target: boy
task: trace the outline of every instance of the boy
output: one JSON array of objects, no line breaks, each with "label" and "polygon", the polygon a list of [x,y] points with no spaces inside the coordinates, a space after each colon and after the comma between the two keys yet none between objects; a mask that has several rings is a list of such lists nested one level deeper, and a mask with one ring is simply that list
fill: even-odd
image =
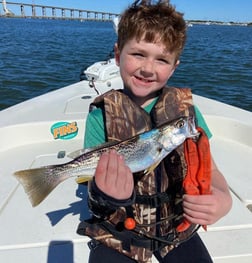
[{"label": "boy", "polygon": [[[212,224],[222,217],[230,210],[232,201],[226,181],[212,160],[211,173],[211,194],[203,195],[189,195],[183,193],[182,183],[187,171],[186,167],[190,168],[185,159],[183,144],[165,158],[157,168],[149,174],[133,176],[130,170],[125,164],[124,159],[114,151],[102,155],[98,164],[93,181],[89,185],[89,206],[94,216],[91,220],[82,223],[78,232],[92,237],[89,262],[150,262],[153,253],[160,262],[212,262],[208,252],[196,232],[198,225],[207,225]],[[129,138],[137,134],[151,129],[181,116],[195,116],[198,126],[204,129],[209,138],[211,135],[198,109],[193,106],[190,89],[166,88],[167,82],[179,64],[179,57],[184,47],[186,35],[186,25],[182,15],[175,10],[168,1],[159,1],[155,4],[150,1],[136,1],[122,14],[118,27],[118,40],[115,46],[115,59],[119,67],[124,86],[123,91],[111,91],[97,98],[93,103],[96,108],[89,113],[86,124],[85,147],[92,147],[107,141],[118,141]],[[184,219],[190,222],[190,227],[178,232],[178,227]],[[126,221],[129,217],[133,221]]]}]

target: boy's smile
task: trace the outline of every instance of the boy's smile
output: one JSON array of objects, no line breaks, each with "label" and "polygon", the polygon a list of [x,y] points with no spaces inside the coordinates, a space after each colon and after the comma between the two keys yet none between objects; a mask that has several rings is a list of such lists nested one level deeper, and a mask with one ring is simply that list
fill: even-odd
[{"label": "boy's smile", "polygon": [[151,43],[141,40],[138,43],[135,38],[126,43],[121,51],[118,50],[117,45],[115,47],[115,56],[117,64],[120,66],[120,71],[124,84],[124,88],[134,99],[140,106],[145,106],[155,97],[157,92],[165,85],[179,63],[176,59],[176,54],[168,52],[163,44],[159,42]]}]

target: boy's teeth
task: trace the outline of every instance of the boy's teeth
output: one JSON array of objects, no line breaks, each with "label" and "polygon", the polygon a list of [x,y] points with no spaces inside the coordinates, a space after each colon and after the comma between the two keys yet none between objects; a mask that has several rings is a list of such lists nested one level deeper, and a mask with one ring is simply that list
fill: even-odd
[{"label": "boy's teeth", "polygon": [[151,82],[151,80],[147,80],[139,77],[136,77],[140,80],[146,82]]}]

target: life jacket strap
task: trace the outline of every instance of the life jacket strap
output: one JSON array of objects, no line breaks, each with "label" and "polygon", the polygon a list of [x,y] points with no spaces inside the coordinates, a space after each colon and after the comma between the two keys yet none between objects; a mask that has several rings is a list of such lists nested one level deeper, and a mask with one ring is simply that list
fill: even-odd
[{"label": "life jacket strap", "polygon": [[120,231],[116,230],[119,228],[120,229],[121,228],[117,226],[116,228],[107,221],[104,221],[100,223],[102,228],[106,230],[111,233],[114,237],[122,242],[122,246],[124,250],[129,251],[131,250],[130,246],[140,247],[148,249],[153,252],[159,250],[164,247],[168,245],[172,245],[176,246],[180,244],[180,242],[178,238],[175,233],[171,233],[164,237],[156,238],[158,237],[148,237],[144,235],[140,235],[137,232],[124,229]]},{"label": "life jacket strap", "polygon": [[[191,235],[183,239],[180,238],[176,232],[172,232],[165,236],[160,237],[152,236],[145,236],[144,234],[140,235],[137,232],[124,229],[122,226],[117,225],[116,227],[107,221],[98,221],[95,219],[96,223],[95,224],[113,235],[113,237],[122,242],[122,248],[127,251],[130,251],[131,247],[132,246],[145,248],[153,252],[157,251],[168,245],[177,246],[192,237],[193,234],[197,232],[198,227],[195,227]],[[77,233],[81,235],[86,235],[86,228],[90,226],[91,223],[94,227],[92,220],[87,220],[80,223],[78,228]],[[90,237],[95,238],[96,237]]]},{"label": "life jacket strap", "polygon": [[150,206],[152,208],[156,208],[161,206],[162,204],[167,203],[171,201],[171,197],[165,192],[161,192],[163,193],[158,193],[154,195],[136,195],[135,203],[142,204]]}]

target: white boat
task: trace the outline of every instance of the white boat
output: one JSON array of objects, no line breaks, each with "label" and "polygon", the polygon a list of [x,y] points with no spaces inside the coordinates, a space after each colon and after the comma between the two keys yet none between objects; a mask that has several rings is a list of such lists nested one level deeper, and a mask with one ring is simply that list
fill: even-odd
[{"label": "white boat", "polygon": [[102,81],[106,81],[117,76],[119,76],[119,67],[116,65],[114,57],[110,59],[105,61],[100,61],[95,63],[89,67],[84,71],[85,77],[86,75],[87,80],[92,81],[98,81],[96,80]]},{"label": "white boat", "polygon": [[[122,82],[118,72],[112,77],[98,78],[82,81],[77,83],[32,99],[0,111],[0,138],[1,142],[0,155],[0,262],[17,263],[27,263],[42,262],[53,263],[57,262],[76,263],[83,263],[88,262],[89,250],[87,246],[88,237],[79,236],[76,232],[79,221],[89,216],[86,200],[86,191],[85,187],[77,185],[74,179],[69,179],[62,183],[37,207],[32,207],[22,187],[12,174],[17,170],[37,167],[50,164],[62,163],[68,160],[67,154],[76,150],[82,148],[86,117],[88,113],[89,104],[97,95],[111,89],[117,89],[122,87]],[[247,263],[252,262],[252,143],[252,113],[217,101],[194,95],[194,100],[201,110],[214,136],[211,140],[211,146],[216,162],[228,181],[233,197],[233,207],[230,213],[216,224],[209,226],[207,233],[200,229],[199,233],[206,244],[214,261],[218,263]],[[105,64],[99,63],[104,68]]]}]

